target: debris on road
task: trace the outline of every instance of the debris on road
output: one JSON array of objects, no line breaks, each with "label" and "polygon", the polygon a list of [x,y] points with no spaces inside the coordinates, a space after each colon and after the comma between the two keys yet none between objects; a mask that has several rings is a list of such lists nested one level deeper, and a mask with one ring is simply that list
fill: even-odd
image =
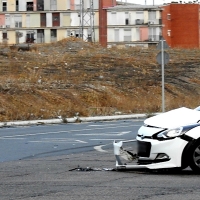
[{"label": "debris on road", "polygon": [[116,171],[115,168],[94,168],[88,167],[84,168],[79,166],[76,168],[68,170],[71,171],[79,171],[83,172],[94,171]]}]

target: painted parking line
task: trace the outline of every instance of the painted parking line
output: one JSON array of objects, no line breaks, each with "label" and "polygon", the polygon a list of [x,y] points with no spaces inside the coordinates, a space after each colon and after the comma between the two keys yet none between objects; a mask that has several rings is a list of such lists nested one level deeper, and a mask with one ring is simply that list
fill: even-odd
[{"label": "painted parking line", "polygon": [[102,133],[90,133],[92,134],[88,133],[84,134],[85,133],[81,134],[75,134],[78,136],[96,136],[100,135],[103,136],[101,135],[106,136],[114,136],[112,135],[119,136],[124,135],[129,133],[132,131],[129,131],[125,132],[116,132]]},{"label": "painted parking line", "polygon": [[41,140],[35,140],[29,141],[27,142],[36,143],[71,143],[69,144],[76,143],[89,143],[81,140],[72,139],[62,138],[44,138]]},{"label": "painted parking line", "polygon": [[93,148],[97,151],[107,153],[105,152],[109,152],[107,151],[102,149],[102,147],[107,146],[105,145],[99,145],[101,146],[96,146]]},{"label": "painted parking line", "polygon": [[96,138],[98,139],[88,139],[94,141],[101,141],[102,140],[107,141],[111,141],[109,140],[114,141],[120,140],[121,141],[126,140],[124,139],[120,139],[122,138],[118,139],[114,138],[116,139],[100,139]]}]

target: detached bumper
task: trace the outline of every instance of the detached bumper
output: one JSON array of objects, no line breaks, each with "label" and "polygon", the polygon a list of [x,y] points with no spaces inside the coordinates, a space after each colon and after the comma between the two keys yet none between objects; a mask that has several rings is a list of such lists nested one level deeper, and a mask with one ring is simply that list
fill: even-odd
[{"label": "detached bumper", "polygon": [[[116,169],[157,169],[172,168],[181,167],[182,152],[187,144],[187,141],[185,141],[179,138],[176,138],[172,140],[162,141],[148,139],[140,140],[140,138],[137,138],[137,140],[138,141],[134,140],[115,142],[115,140],[113,144],[114,148],[114,153],[116,160]],[[134,146],[133,142],[137,142],[137,146],[138,146],[134,153],[132,146],[133,147]]]}]

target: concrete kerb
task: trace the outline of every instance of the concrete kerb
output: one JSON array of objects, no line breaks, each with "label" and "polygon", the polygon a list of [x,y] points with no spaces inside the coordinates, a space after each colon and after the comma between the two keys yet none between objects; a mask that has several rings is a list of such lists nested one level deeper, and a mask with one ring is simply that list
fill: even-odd
[{"label": "concrete kerb", "polygon": [[145,114],[134,114],[130,115],[122,115],[108,116],[104,116],[86,117],[81,117],[77,116],[72,118],[60,119],[61,118],[57,119],[37,120],[23,121],[3,122],[0,122],[0,127],[18,126],[38,125],[47,124],[53,124],[68,123],[85,122],[102,121],[117,120],[130,119],[134,119],[145,118],[148,116]]}]

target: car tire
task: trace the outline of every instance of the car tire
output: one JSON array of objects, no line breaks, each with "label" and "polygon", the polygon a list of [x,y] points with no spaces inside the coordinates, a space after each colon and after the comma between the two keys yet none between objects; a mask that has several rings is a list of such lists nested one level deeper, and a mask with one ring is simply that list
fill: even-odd
[{"label": "car tire", "polygon": [[198,140],[198,142],[194,144],[193,148],[191,149],[190,160],[189,165],[194,172],[199,173],[200,173],[200,143]]}]

